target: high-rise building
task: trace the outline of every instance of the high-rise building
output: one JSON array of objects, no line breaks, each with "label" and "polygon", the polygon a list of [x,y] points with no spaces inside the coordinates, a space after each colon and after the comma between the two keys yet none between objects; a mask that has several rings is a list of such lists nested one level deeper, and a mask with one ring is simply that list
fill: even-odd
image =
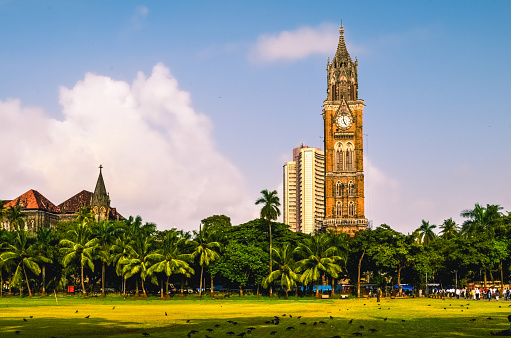
[{"label": "high-rise building", "polygon": [[325,228],[340,232],[346,232],[352,234],[357,231],[366,229],[368,222],[364,214],[364,178],[363,155],[363,115],[364,101],[358,98],[358,60],[352,61],[345,44],[343,27],[341,25],[339,40],[336,53],[333,59],[327,61],[327,97],[324,102],[322,116],[324,120],[325,177],[325,218],[323,224]]},{"label": "high-rise building", "polygon": [[285,224],[289,225],[290,230],[297,232],[296,213],[297,210],[296,205],[296,188],[297,190],[296,181],[296,163],[293,161],[289,161],[284,164],[283,169],[283,185],[284,189],[283,200],[283,220]]},{"label": "high-rise building", "polygon": [[284,166],[284,223],[289,225],[291,230],[310,234],[321,228],[324,216],[324,153],[318,148],[311,148],[303,145],[293,149],[293,161],[287,162]]}]

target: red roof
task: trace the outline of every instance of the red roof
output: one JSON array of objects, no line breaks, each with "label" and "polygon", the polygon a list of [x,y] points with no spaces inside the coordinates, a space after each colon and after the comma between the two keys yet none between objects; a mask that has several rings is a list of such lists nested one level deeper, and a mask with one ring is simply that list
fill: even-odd
[{"label": "red roof", "polygon": [[36,190],[31,189],[25,193],[18,197],[5,204],[5,208],[12,206],[14,207],[17,203],[24,209],[33,209],[42,210],[55,213],[60,213],[60,209],[51,202],[45,197]]},{"label": "red roof", "polygon": [[87,191],[83,189],[82,191],[60,204],[58,207],[62,213],[73,214],[77,212],[81,207],[88,206],[91,204],[92,192]]}]

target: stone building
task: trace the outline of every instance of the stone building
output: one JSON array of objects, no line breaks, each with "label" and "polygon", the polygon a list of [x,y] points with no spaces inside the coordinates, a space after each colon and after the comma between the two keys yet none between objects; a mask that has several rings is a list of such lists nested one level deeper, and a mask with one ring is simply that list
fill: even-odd
[{"label": "stone building", "polygon": [[[41,227],[46,228],[53,227],[60,221],[67,221],[76,219],[76,212],[83,207],[90,207],[97,221],[104,220],[118,220],[123,218],[115,208],[110,207],[110,199],[106,189],[102,174],[102,166],[100,166],[100,171],[96,186],[94,193],[84,190],[73,196],[57,206],[37,191],[32,189],[12,200],[7,201],[3,208],[7,209],[12,206],[20,205],[22,209],[22,212],[28,216],[25,219],[25,229],[35,231]],[[4,217],[1,221],[0,225],[5,229],[9,229],[9,221]]]}]

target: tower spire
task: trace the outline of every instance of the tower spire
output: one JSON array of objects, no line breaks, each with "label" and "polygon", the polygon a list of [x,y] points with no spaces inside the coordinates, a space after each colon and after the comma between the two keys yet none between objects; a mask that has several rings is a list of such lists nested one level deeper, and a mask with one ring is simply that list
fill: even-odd
[{"label": "tower spire", "polygon": [[336,54],[334,58],[340,58],[342,59],[347,56],[347,59],[351,61],[351,58],[347,50],[344,37],[344,29],[342,25],[342,23],[339,30],[339,40],[337,49]]}]

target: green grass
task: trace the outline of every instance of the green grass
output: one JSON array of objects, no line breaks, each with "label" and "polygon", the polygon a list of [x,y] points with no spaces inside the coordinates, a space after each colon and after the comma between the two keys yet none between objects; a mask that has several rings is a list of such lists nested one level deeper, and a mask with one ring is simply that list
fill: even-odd
[{"label": "green grass", "polygon": [[[59,296],[57,306],[55,297],[12,298],[0,298],[0,336],[18,336],[14,331],[20,331],[19,336],[34,337],[79,337],[104,336],[143,337],[142,333],[147,333],[152,337],[186,337],[191,330],[199,331],[190,337],[228,337],[227,332],[233,332],[237,335],[247,331],[248,326],[256,328],[244,337],[331,337],[337,335],[344,337],[354,337],[353,333],[360,332],[363,336],[380,337],[474,337],[489,336],[490,332],[509,329],[507,317],[511,312],[510,302],[427,299],[384,299],[378,304],[375,299],[319,300],[308,298],[288,300],[250,297],[215,300],[206,297],[202,300],[195,298],[162,300],[155,298],[137,300],[115,297],[82,299],[78,297]],[[274,316],[281,317],[279,325],[265,324]],[[226,322],[229,320],[236,321],[236,325]],[[370,328],[377,329],[375,333],[369,332]],[[271,331],[276,331],[275,335],[270,335]],[[354,318],[352,325],[347,323]],[[320,320],[327,323],[319,325]],[[295,329],[286,330],[289,326]],[[208,332],[207,328],[215,330]],[[221,327],[215,328],[216,323]]]}]

